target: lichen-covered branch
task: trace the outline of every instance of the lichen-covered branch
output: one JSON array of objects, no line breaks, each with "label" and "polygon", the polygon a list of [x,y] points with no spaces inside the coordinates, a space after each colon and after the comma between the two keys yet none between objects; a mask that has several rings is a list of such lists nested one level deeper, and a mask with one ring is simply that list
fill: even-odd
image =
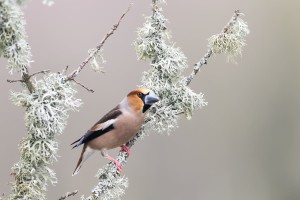
[{"label": "lichen-covered branch", "polygon": [[214,54],[226,53],[225,54],[227,57],[227,61],[235,62],[235,58],[239,55],[241,55],[243,47],[246,45],[245,40],[246,36],[248,35],[250,31],[249,31],[247,23],[242,20],[240,16],[243,14],[238,11],[240,10],[236,10],[233,16],[226,26],[224,27],[222,32],[219,34],[211,36],[208,40],[209,42],[209,46]]},{"label": "lichen-covered branch", "polygon": [[59,134],[63,132],[69,115],[69,111],[73,110],[77,110],[81,103],[80,99],[75,98],[76,90],[73,89],[73,83],[66,81],[66,77],[58,73],[52,73],[45,76],[40,80],[35,79],[33,82],[35,89],[33,93],[29,93],[25,90],[11,93],[11,99],[14,104],[26,108],[25,117],[25,123],[27,131],[27,135],[24,137],[19,146],[21,154],[20,161],[15,164],[12,168],[15,180],[12,185],[12,192],[9,199],[45,199],[46,188],[49,182],[53,184],[57,182],[56,176],[54,171],[48,167],[53,161],[57,160],[57,156],[58,144],[55,138]]},{"label": "lichen-covered branch", "polygon": [[[197,67],[188,80],[183,74],[184,70],[188,68],[186,58],[182,51],[169,40],[169,34],[166,25],[166,19],[161,12],[161,8],[157,5],[165,1],[152,0],[152,15],[147,17],[143,27],[138,29],[138,37],[135,43],[138,59],[151,59],[151,66],[149,70],[144,72],[141,86],[149,88],[159,95],[161,100],[153,106],[148,114],[142,127],[133,139],[126,144],[130,149],[140,137],[143,137],[151,131],[158,133],[169,133],[178,126],[177,122],[179,117],[178,113],[183,113],[189,120],[192,116],[192,113],[197,109],[201,108],[207,104],[203,98],[203,94],[195,94],[188,86],[197,72]],[[120,176],[114,164],[109,162],[104,168],[100,169],[98,174],[99,182],[92,191],[92,195],[86,198],[86,200],[101,199],[109,199],[118,198],[123,194],[129,180],[123,176]],[[230,32],[238,20],[238,13],[236,13],[236,18],[233,18],[224,29],[226,33]],[[212,46],[197,65],[201,65],[206,64],[208,58],[209,58],[213,52]],[[123,165],[126,163],[127,154],[122,150],[116,159]]]},{"label": "lichen-covered branch", "polygon": [[207,64],[208,59],[211,57],[212,53],[211,47],[210,49],[209,47],[206,53],[200,60],[200,61],[195,64],[194,65],[193,71],[192,72],[187,78],[187,83],[185,84],[189,85],[193,79],[195,75],[199,72],[200,68],[205,64]]},{"label": "lichen-covered branch", "polygon": [[20,159],[12,168],[12,174],[14,177],[12,184],[12,190],[9,199],[45,199],[45,194],[48,183],[56,183],[56,176],[54,171],[48,167],[57,157],[58,144],[55,139],[56,135],[62,133],[70,110],[77,110],[81,103],[79,99],[75,98],[76,91],[73,88],[73,83],[67,82],[65,75],[58,73],[50,73],[46,75],[41,80],[33,79],[35,75],[49,72],[44,70],[30,75],[28,70],[31,62],[31,55],[30,48],[26,41],[25,22],[23,15],[18,3],[22,3],[21,1],[7,0],[0,0],[0,55],[7,58],[9,73],[19,72],[22,79],[8,82],[21,82],[24,86],[24,90],[20,92],[11,92],[11,99],[14,104],[25,108],[25,124],[27,133],[19,145],[20,153]]},{"label": "lichen-covered branch", "polygon": [[239,18],[241,14],[239,10],[235,10],[234,14],[227,24],[223,29],[220,34],[214,35],[209,39],[209,47],[205,55],[194,65],[192,73],[187,77],[187,85],[189,85],[194,77],[199,71],[202,66],[207,63],[208,59],[210,58],[212,54],[223,53],[227,54],[229,60],[233,61],[235,56],[241,54],[242,47],[245,46],[245,37],[249,34],[249,30],[247,24],[243,20]]},{"label": "lichen-covered branch", "polygon": [[99,54],[103,46],[106,41],[115,31],[119,26],[122,20],[129,11],[131,7],[131,4],[130,4],[126,11],[122,14],[117,23],[113,25],[113,26],[110,30],[104,37],[101,41],[96,47],[96,48],[89,50],[89,55],[80,65],[80,66],[69,75],[68,74],[67,80],[73,80],[90,61],[92,61],[91,63],[94,68],[94,69],[99,70],[99,65],[97,61],[97,57],[101,57],[100,58],[103,56],[99,55]]}]

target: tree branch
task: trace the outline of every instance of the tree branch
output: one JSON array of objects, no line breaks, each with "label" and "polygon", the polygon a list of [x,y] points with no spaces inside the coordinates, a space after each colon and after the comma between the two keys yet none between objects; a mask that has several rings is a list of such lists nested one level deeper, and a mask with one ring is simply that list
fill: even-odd
[{"label": "tree branch", "polygon": [[[195,75],[199,72],[200,68],[205,64],[207,64],[208,59],[211,57],[212,53],[213,53],[211,48],[209,47],[206,53],[200,60],[200,61],[195,64],[192,72],[187,78],[187,83],[185,84],[189,85],[193,79]],[[230,20],[227,24],[223,29],[221,32],[222,33],[227,33],[227,32],[231,26],[233,26],[236,22],[241,13],[240,12],[239,10],[235,10],[234,14]]]},{"label": "tree branch", "polygon": [[113,34],[114,34],[114,31],[117,30],[117,29],[120,24],[122,20],[129,11],[132,5],[133,4],[130,4],[127,9],[121,16],[116,24],[113,25],[113,26],[110,30],[104,37],[101,41],[97,47],[96,45],[96,51],[91,54],[81,63],[77,69],[73,71],[69,76],[68,74],[67,80],[73,80],[82,70],[87,64],[101,49],[108,38]]},{"label": "tree branch", "polygon": [[82,87],[88,91],[94,93],[94,90],[87,87],[81,83],[77,81],[74,79],[71,80],[74,81],[74,82]]}]

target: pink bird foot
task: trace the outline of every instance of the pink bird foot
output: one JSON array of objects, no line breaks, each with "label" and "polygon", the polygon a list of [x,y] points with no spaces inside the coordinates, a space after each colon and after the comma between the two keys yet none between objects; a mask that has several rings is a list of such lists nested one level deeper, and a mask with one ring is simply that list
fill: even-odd
[{"label": "pink bird foot", "polygon": [[120,173],[122,170],[122,166],[117,160],[112,157],[108,155],[106,155],[105,158],[113,162],[117,168],[117,169]]},{"label": "pink bird foot", "polygon": [[121,151],[125,151],[127,154],[129,158],[130,152],[130,148],[123,144],[124,145],[119,146],[121,147],[120,153]]}]

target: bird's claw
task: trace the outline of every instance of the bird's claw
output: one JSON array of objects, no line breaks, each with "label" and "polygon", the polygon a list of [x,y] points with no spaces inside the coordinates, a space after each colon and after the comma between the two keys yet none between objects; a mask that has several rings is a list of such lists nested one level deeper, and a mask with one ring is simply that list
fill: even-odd
[{"label": "bird's claw", "polygon": [[125,151],[126,152],[128,157],[129,157],[130,153],[130,148],[123,144],[124,145],[119,146],[121,147],[120,153],[121,151]]},{"label": "bird's claw", "polygon": [[115,160],[116,161],[113,161],[116,167],[117,167],[117,171],[120,172],[122,171],[122,167],[120,163],[119,162]]},{"label": "bird's claw", "polygon": [[107,155],[106,158],[115,164],[116,167],[119,173],[120,172],[122,171],[122,166],[119,161],[118,161],[112,157]]}]

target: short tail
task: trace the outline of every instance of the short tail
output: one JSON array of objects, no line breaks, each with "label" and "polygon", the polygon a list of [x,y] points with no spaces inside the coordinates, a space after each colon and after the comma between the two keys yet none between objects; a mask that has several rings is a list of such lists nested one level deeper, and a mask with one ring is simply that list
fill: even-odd
[{"label": "short tail", "polygon": [[[73,176],[74,176],[79,173],[79,171],[82,165],[87,158],[91,156],[94,152],[94,150],[89,147],[85,144],[83,147],[81,154],[76,167],[72,175]],[[73,148],[76,147],[75,145]],[[77,141],[73,142],[76,143],[76,142]]]}]

